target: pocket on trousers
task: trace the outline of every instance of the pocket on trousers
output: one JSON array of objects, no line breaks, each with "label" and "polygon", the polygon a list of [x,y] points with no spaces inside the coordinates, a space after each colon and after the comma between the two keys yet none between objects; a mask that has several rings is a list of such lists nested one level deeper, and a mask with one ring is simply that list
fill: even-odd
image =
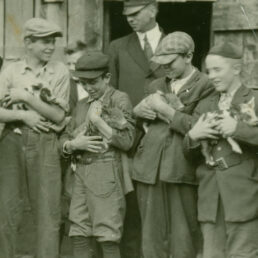
[{"label": "pocket on trousers", "polygon": [[101,197],[105,197],[110,195],[113,193],[116,186],[116,179],[115,181],[113,162],[107,162],[103,163],[94,163],[86,167],[85,182],[86,187],[95,195]]}]

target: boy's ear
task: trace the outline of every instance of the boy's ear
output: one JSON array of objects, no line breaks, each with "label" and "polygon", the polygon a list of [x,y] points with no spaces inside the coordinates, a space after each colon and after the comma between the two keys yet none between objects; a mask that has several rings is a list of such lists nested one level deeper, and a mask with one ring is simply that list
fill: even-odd
[{"label": "boy's ear", "polygon": [[235,72],[235,74],[240,74],[241,72],[242,67],[241,63],[237,63],[233,65]]}]

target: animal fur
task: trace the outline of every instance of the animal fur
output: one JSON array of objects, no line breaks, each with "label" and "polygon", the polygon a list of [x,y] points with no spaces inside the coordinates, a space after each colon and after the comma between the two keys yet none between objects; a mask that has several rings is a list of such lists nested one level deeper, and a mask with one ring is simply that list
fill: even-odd
[{"label": "animal fur", "polygon": [[[232,106],[230,110],[220,111],[211,112],[207,112],[205,115],[205,119],[210,121],[214,120],[218,120],[222,118],[223,116],[227,116],[229,115],[231,116],[238,121],[241,121],[251,126],[257,126],[258,124],[258,117],[256,116],[255,109],[255,101],[254,96],[251,100],[246,103],[242,103],[237,106]],[[212,155],[212,151],[213,145],[214,145],[218,142],[215,140],[203,140],[201,141],[202,149],[202,153],[205,159],[207,165],[214,166],[215,162]],[[231,137],[227,137],[227,141],[231,146],[233,151],[237,153],[242,154],[242,152],[241,148],[237,142]]]}]

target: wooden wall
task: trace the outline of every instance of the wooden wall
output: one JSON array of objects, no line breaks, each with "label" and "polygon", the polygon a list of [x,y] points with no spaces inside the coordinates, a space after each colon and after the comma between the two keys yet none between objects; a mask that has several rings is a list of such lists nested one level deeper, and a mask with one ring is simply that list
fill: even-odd
[{"label": "wooden wall", "polygon": [[217,43],[225,41],[232,41],[234,42],[243,48],[243,54],[244,52],[243,61],[244,63],[242,77],[244,82],[250,87],[254,87],[258,88],[258,17],[258,0],[217,0],[213,8],[213,29],[214,43]]},{"label": "wooden wall", "polygon": [[82,40],[89,44],[93,48],[101,49],[102,47],[103,0],[23,0],[0,0],[0,55],[4,57],[7,62],[20,58],[23,54],[23,39],[22,37],[23,25],[25,21],[33,17],[40,17],[48,19],[58,24],[62,29],[64,33],[63,38],[57,39],[57,50],[54,56],[59,59],[63,59],[63,47],[76,40]]}]

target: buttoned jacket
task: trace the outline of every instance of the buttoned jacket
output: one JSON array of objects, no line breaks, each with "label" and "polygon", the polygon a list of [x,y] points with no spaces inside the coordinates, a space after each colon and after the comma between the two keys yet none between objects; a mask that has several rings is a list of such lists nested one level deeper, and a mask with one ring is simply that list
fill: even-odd
[{"label": "buttoned jacket", "polygon": [[[190,159],[198,160],[199,164],[196,173],[199,185],[198,192],[198,219],[201,221],[210,221],[215,222],[216,220],[219,198],[221,198],[225,214],[225,220],[229,222],[240,222],[250,220],[258,216],[258,159],[257,155],[258,151],[258,126],[252,126],[242,121],[238,121],[236,129],[232,137],[239,143],[243,153],[239,154],[234,153],[231,146],[225,139],[221,138],[212,148],[212,154],[215,160],[223,158],[227,162],[229,159],[229,168],[221,169],[218,166],[212,167],[207,166],[200,152],[200,145],[192,142],[187,135],[184,141],[185,154]],[[255,111],[258,115],[258,96],[257,91],[241,86],[234,95],[231,105],[236,106],[249,101],[254,97],[255,99]],[[197,117],[204,113],[218,110],[218,104],[220,96],[219,93],[215,93],[199,103],[193,115]]]},{"label": "buttoned jacket", "polygon": [[[147,88],[149,83],[153,80],[160,77],[164,76],[164,72],[160,65],[148,61],[140,44],[137,34],[134,32],[126,36],[118,39],[111,42],[109,50],[110,62],[109,66],[112,76],[111,80],[111,84],[116,88],[127,93],[132,101],[133,106],[139,103],[147,93],[148,89]],[[165,35],[163,33],[162,37]]]},{"label": "buttoned jacket", "polygon": [[[191,127],[192,113],[199,101],[211,93],[212,88],[206,75],[197,70],[179,91],[178,96],[185,107],[180,111],[176,111],[173,119],[169,125],[160,119],[149,121],[149,126],[148,131],[143,137],[134,157],[133,166],[133,179],[137,181],[149,184],[154,184],[157,180],[173,183],[179,183],[196,184],[195,172],[193,166],[184,156],[182,147],[184,136]],[[150,93],[159,90],[165,93],[171,93],[170,81],[165,77],[154,80],[150,86]]]}]

